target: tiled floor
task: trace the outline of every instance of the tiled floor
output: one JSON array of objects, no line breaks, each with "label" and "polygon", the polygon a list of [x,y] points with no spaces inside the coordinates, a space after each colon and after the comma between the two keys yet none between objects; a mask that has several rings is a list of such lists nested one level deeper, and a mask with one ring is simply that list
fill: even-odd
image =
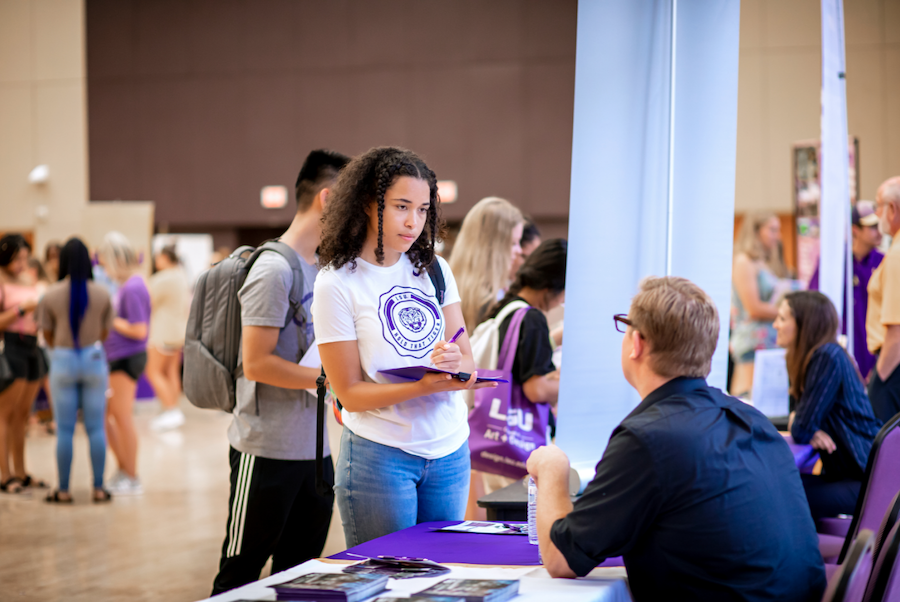
[{"label": "tiled floor", "polygon": [[[26,497],[0,494],[0,601],[32,600],[77,602],[158,601],[186,602],[208,596],[215,575],[225,529],[229,488],[228,443],[225,434],[231,418],[226,414],[195,409],[183,400],[187,423],[176,431],[155,434],[148,426],[157,409],[155,402],[139,402],[136,414],[139,432],[139,471],[146,493],[135,497],[117,497],[111,504],[97,505],[90,502],[90,470],[86,437],[80,424],[76,432],[72,487],[76,504],[67,506],[45,504],[42,491]],[[56,483],[55,438],[34,427],[28,439],[26,460],[29,472],[49,482]],[[324,556],[345,549],[336,509]],[[330,432],[332,449],[338,450],[339,430],[332,417]],[[115,470],[115,462],[110,452],[107,461],[107,476]]]}]

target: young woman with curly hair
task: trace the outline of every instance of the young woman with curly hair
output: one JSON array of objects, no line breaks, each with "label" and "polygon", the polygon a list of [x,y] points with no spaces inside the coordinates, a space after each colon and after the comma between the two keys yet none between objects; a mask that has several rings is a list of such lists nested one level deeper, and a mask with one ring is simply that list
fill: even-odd
[{"label": "young woman with curly hair", "polygon": [[[344,428],[336,471],[336,494],[348,547],[424,522],[440,520],[461,520],[465,512],[470,471],[467,410],[459,391],[476,387],[475,367],[466,333],[451,344],[446,341],[464,325],[456,282],[446,262],[435,255],[434,248],[442,229],[435,175],[418,155],[400,148],[377,147],[352,160],[342,171],[324,210],[319,262],[322,269],[316,280],[312,310],[316,337],[324,369],[343,408]],[[428,373],[419,381],[392,383],[379,370],[430,364],[444,371],[473,373],[466,383],[442,373]],[[443,302],[439,302],[427,269],[434,263],[443,273],[446,289]]]}]

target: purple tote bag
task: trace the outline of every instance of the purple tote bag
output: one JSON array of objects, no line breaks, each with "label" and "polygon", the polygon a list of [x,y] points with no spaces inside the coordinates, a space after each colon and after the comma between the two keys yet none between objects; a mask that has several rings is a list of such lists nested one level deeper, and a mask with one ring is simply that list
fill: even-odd
[{"label": "purple tote bag", "polygon": [[546,403],[533,403],[525,397],[520,383],[514,382],[511,371],[515,357],[522,321],[530,307],[524,307],[514,313],[499,353],[497,370],[478,370],[479,376],[493,376],[507,379],[509,383],[501,383],[496,387],[475,390],[474,407],[469,416],[471,465],[474,470],[515,478],[526,476],[526,461],[531,452],[539,446],[546,445],[550,406]]}]

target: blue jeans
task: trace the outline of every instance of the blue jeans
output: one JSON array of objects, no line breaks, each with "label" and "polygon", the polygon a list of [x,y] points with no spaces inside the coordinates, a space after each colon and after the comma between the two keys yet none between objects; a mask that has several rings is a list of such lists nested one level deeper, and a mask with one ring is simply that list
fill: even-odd
[{"label": "blue jeans", "polygon": [[450,455],[434,460],[429,460],[357,436],[345,427],[342,434],[340,454],[337,462],[335,491],[340,512],[347,546],[352,547],[378,537],[410,527],[422,522],[456,520],[463,520],[467,504],[470,473],[470,456],[467,442]]},{"label": "blue jeans", "polygon": [[89,439],[94,488],[102,488],[106,454],[105,417],[108,382],[108,366],[103,345],[98,344],[78,350],[67,348],[55,348],[50,351],[51,360],[50,381],[54,413],[57,426],[57,457],[60,491],[68,491],[72,458],[73,440],[78,408],[82,410],[84,425]]}]

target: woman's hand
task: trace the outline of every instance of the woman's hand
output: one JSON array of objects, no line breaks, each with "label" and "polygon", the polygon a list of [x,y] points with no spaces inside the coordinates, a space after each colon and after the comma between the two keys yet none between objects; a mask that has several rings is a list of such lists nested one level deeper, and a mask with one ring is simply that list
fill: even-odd
[{"label": "woman's hand", "polygon": [[826,432],[819,430],[814,433],[810,441],[810,444],[813,448],[830,454],[836,451],[836,445],[831,437]]},{"label": "woman's hand", "polygon": [[486,388],[496,388],[499,383],[493,382],[487,382],[477,383],[477,372],[472,373],[468,381],[461,381],[448,374],[428,372],[418,383],[423,390],[422,395],[429,395],[435,393]]},{"label": "woman's hand", "polygon": [[454,343],[448,343],[444,341],[438,341],[435,345],[434,349],[431,355],[431,361],[434,366],[439,369],[455,373],[461,370],[462,354],[459,346]]}]

